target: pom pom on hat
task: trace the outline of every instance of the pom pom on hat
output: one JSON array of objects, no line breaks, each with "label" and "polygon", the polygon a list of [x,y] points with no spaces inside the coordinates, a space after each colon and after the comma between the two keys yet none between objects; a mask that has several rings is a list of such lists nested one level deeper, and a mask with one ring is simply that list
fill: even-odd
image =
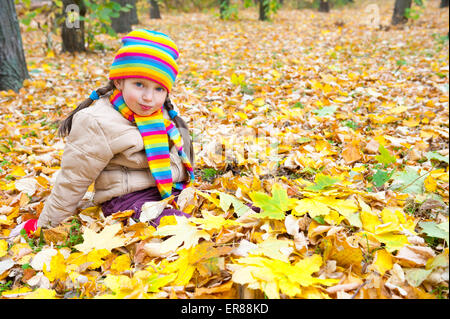
[{"label": "pom pom on hat", "polygon": [[178,66],[176,62],[178,58],[179,54],[178,48],[171,38],[163,33],[144,29],[138,29],[132,31],[122,38],[123,45],[118,51],[110,68],[109,76],[109,80],[131,78],[142,78],[154,81],[160,84],[170,92],[178,74]]}]

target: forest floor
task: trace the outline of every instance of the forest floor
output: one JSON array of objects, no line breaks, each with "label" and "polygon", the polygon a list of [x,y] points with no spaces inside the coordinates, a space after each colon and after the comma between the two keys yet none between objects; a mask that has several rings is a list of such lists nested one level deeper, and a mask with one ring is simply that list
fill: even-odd
[{"label": "forest floor", "polygon": [[[132,211],[118,212],[105,219],[100,208],[91,204],[93,185],[89,188],[76,216],[54,229],[40,229],[30,238],[24,235],[11,236],[11,230],[26,220],[38,217],[52,188],[66,141],[56,135],[58,123],[93,91],[107,83],[108,69],[121,41],[103,34],[94,37],[105,48],[73,55],[60,52],[60,36],[52,35],[54,50],[47,51],[45,33],[21,26],[24,50],[30,76],[19,93],[0,91],[0,293],[3,298],[234,298],[238,297],[362,299],[395,298],[411,299],[448,298],[449,119],[448,8],[438,9],[439,1],[426,1],[426,8],[414,7],[420,17],[401,26],[389,26],[393,8],[392,1],[379,1],[380,26],[371,26],[366,3],[320,13],[310,10],[281,10],[268,22],[258,22],[256,8],[241,11],[237,20],[221,21],[212,13],[164,14],[158,22],[142,16],[139,26],[168,33],[180,48],[180,72],[170,98],[192,131],[195,152],[196,183],[180,195],[179,204],[192,218],[165,218],[156,230],[144,220],[132,220]],[[261,208],[260,214],[248,209],[244,202]]]}]

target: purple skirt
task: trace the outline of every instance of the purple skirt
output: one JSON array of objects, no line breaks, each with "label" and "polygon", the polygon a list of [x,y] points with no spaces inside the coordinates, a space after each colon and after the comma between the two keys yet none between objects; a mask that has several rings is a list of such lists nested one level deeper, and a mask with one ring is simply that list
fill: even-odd
[{"label": "purple skirt", "polygon": [[[146,202],[150,202],[161,201],[162,199],[157,187],[150,187],[150,188],[134,192],[117,197],[103,203],[102,206],[102,210],[105,217],[109,216],[114,213],[127,210],[134,210],[135,212],[132,216],[132,218],[139,219],[142,205]],[[181,210],[166,208],[162,212],[158,217],[149,223],[156,228],[159,224],[162,217],[172,215],[190,217],[190,215],[182,212]],[[172,193],[175,197],[175,202],[177,202],[178,196],[181,192],[180,190],[173,188]]]}]

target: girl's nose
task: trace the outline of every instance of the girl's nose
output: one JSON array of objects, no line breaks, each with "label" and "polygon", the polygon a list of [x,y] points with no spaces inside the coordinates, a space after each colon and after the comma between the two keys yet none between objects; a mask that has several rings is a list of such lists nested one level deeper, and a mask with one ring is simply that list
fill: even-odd
[{"label": "girl's nose", "polygon": [[143,95],[143,100],[150,101],[153,99],[153,94],[152,90],[146,90]]}]

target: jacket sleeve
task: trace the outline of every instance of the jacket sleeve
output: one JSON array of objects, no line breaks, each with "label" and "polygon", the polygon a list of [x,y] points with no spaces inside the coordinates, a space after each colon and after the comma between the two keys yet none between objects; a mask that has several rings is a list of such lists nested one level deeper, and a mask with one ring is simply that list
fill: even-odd
[{"label": "jacket sleeve", "polygon": [[79,112],[74,116],[71,131],[67,139],[61,162],[61,168],[57,176],[50,195],[46,201],[42,212],[38,220],[37,227],[52,227],[56,226],[65,219],[75,214],[77,206],[85,194],[88,188],[106,166],[113,156],[109,143],[104,133],[97,120],[90,115],[84,112]]}]

